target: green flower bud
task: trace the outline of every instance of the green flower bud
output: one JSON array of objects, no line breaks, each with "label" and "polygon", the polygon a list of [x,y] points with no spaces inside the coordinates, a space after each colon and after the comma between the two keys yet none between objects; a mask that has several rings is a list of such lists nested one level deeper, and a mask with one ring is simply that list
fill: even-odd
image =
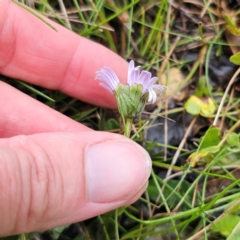
[{"label": "green flower bud", "polygon": [[127,83],[126,85],[118,84],[118,85],[115,92],[114,90],[114,95],[115,95],[119,111],[121,115],[125,118],[133,118],[141,114],[144,108],[148,98],[148,94],[147,93],[143,95],[142,94],[142,85],[140,84],[134,84],[130,86]]}]

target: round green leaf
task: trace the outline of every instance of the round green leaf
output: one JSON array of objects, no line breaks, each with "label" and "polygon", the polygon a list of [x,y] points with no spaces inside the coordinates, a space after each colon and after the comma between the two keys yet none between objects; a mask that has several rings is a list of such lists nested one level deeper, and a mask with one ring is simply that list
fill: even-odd
[{"label": "round green leaf", "polygon": [[230,61],[235,64],[238,65],[240,65],[240,52],[239,52],[235,54],[230,57]]}]

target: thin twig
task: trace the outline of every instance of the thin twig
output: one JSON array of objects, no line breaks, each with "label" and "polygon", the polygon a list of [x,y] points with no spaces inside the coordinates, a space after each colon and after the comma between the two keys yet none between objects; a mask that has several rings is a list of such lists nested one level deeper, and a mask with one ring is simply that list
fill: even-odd
[{"label": "thin twig", "polygon": [[181,38],[182,37],[178,36],[173,43],[170,50],[169,51],[166,56],[166,57],[163,62],[158,72],[158,75],[161,76],[167,63],[168,63],[169,59],[173,52],[176,47],[177,44]]},{"label": "thin twig", "polygon": [[[229,112],[228,109],[231,104],[234,97],[234,92],[235,94],[234,88],[233,88],[230,94],[230,98],[228,103],[227,104],[225,108],[225,112]],[[223,116],[221,120],[220,127],[218,128],[223,129],[224,123],[226,116],[224,113]]]},{"label": "thin twig", "polygon": [[230,134],[236,130],[240,125],[240,120],[238,120],[228,131],[224,136],[220,142],[219,141],[218,147],[221,147],[225,142],[228,138]]},{"label": "thin twig", "polygon": [[173,158],[171,163],[171,167],[169,168],[165,178],[164,180],[166,183],[166,178],[167,180],[170,175],[171,175],[172,171],[172,166],[174,166],[183,147],[190,132],[197,119],[197,117],[196,115],[190,124],[180,144],[179,145],[178,149],[175,154]]},{"label": "thin twig", "polygon": [[222,98],[220,104],[218,108],[218,110],[215,117],[213,124],[213,126],[217,126],[215,125],[217,124],[220,113],[223,107],[224,102],[226,98],[230,88],[236,79],[236,78],[240,72],[240,68],[238,68],[238,69],[234,74],[230,81]]},{"label": "thin twig", "polygon": [[[142,113],[155,116],[156,117],[160,117],[168,120],[173,122],[177,122],[176,121],[172,119],[162,115],[163,114],[155,114],[157,113],[143,111]],[[163,112],[165,113],[166,116],[168,112],[168,111]],[[150,119],[154,118],[155,117],[150,117]]]},{"label": "thin twig", "polygon": [[[167,150],[168,140],[168,127],[167,112],[166,110],[166,115],[164,121],[164,162],[168,161],[167,160],[167,154],[168,148]],[[168,109],[168,100],[166,100],[165,103],[165,108]]]},{"label": "thin twig", "polygon": [[68,18],[68,16],[65,6],[63,2],[63,0],[58,0],[60,7],[64,17],[65,17],[65,19],[67,26],[71,31],[72,29],[70,22]]}]

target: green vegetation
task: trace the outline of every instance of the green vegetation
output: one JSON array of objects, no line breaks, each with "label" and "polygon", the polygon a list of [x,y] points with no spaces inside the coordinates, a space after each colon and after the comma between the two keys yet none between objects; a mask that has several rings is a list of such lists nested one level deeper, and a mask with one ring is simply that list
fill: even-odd
[{"label": "green vegetation", "polygon": [[[36,1],[24,0],[24,5],[33,8],[40,14],[50,17],[60,24],[82,36],[98,41],[128,60],[132,59],[159,77],[159,83],[168,86],[163,95],[154,106],[148,106],[143,114],[135,120],[131,138],[150,151],[153,163],[153,168],[148,189],[139,201],[131,206],[114,211],[79,224],[80,232],[73,239],[96,239],[96,231],[100,239],[147,239],[240,239],[239,209],[240,201],[240,130],[240,99],[240,91],[238,77],[240,71],[238,67],[230,62],[229,58],[240,51],[234,40],[240,33],[234,21],[239,11],[239,6],[218,5],[221,1],[214,4],[208,4],[212,1],[177,1],[140,1],[98,0],[94,1],[60,0],[42,0]],[[7,79],[6,81],[35,98],[93,129],[123,133],[119,115],[110,110],[98,108],[84,103],[58,92],[48,90]],[[63,239],[64,233],[70,226],[65,226],[46,232],[55,239]],[[41,233],[17,236],[15,239],[33,239]],[[230,58],[233,63],[239,64],[239,56]],[[155,129],[155,136],[151,137],[151,129]],[[66,235],[64,239],[71,239]]]}]

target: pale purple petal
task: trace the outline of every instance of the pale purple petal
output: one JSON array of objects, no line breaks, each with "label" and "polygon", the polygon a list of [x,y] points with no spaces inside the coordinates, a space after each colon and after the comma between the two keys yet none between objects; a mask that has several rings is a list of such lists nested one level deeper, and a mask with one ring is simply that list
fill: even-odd
[{"label": "pale purple petal", "polygon": [[151,78],[152,74],[151,73],[146,71],[142,71],[140,75],[139,76],[138,83],[144,85],[142,86],[147,85],[145,84],[149,82],[147,81]]},{"label": "pale purple petal", "polygon": [[128,69],[128,73],[129,73],[134,69],[135,65],[135,64],[133,60],[132,59],[129,63]]},{"label": "pale purple petal", "polygon": [[148,102],[150,102],[154,103],[156,101],[157,97],[157,95],[154,89],[158,89],[160,91],[160,95],[161,94],[165,86],[154,84],[156,85],[152,85],[151,88],[148,89],[149,95]]},{"label": "pale purple petal", "polygon": [[140,71],[140,69],[136,68],[134,68],[131,73],[128,80],[128,83],[130,86],[134,84],[135,83],[137,83],[139,77]]},{"label": "pale purple petal", "polygon": [[157,95],[155,91],[153,89],[152,92],[153,94],[152,103],[156,102],[157,98]]},{"label": "pale purple petal", "polygon": [[111,93],[112,93],[112,89],[107,85],[104,83],[100,82],[99,84],[104,88],[110,92]]},{"label": "pale purple petal", "polygon": [[130,81],[129,80],[132,78],[130,78],[132,71],[134,68],[134,62],[132,59],[129,63],[128,70],[128,83],[130,84]]},{"label": "pale purple petal", "polygon": [[147,83],[145,83],[145,88],[147,89],[152,87],[153,85],[158,79],[157,77],[152,77],[154,78],[149,79]]},{"label": "pale purple petal", "polygon": [[[120,82],[117,76],[114,71],[110,68],[109,67],[105,67],[96,73],[96,80],[99,80],[103,83],[99,85],[101,85],[109,91],[110,88],[111,92],[115,90],[116,90],[117,86]],[[107,86],[108,88],[105,87]]]},{"label": "pale purple petal", "polygon": [[153,85],[152,86],[153,89],[158,89],[161,93],[165,87],[166,89],[167,87],[162,85],[155,84]]},{"label": "pale purple petal", "polygon": [[[130,86],[135,83],[135,79],[138,79],[138,75],[137,77],[136,74],[139,75],[140,73],[140,66],[135,67],[134,61],[132,59],[129,64],[128,71],[128,81],[127,81]],[[132,73],[133,74],[133,78],[132,75]],[[134,75],[133,73],[134,72]]]},{"label": "pale purple petal", "polygon": [[152,85],[153,88],[157,88],[161,90],[165,89],[163,88],[167,88],[167,87],[162,85],[156,84]]},{"label": "pale purple petal", "polygon": [[156,93],[153,89],[149,89],[149,95],[148,102],[150,102],[154,103],[156,101],[157,97]]},{"label": "pale purple petal", "polygon": [[148,84],[148,82],[150,79],[152,74],[150,72],[146,71],[142,71],[137,82],[138,84],[142,84],[143,85],[143,89],[146,89]]},{"label": "pale purple petal", "polygon": [[115,84],[110,75],[104,70],[100,70],[102,71],[97,72],[96,79],[101,81],[108,85],[110,88],[110,89],[114,90],[115,88]]},{"label": "pale purple petal", "polygon": [[108,75],[109,81],[110,79],[112,84],[113,84],[114,88],[115,90],[117,86],[120,81],[119,80],[116,74],[111,68],[107,67],[105,67],[106,72]]},{"label": "pale purple petal", "polygon": [[107,67],[103,68],[108,72],[109,72],[109,73],[113,79],[115,79],[118,83],[119,81],[119,80],[116,74],[111,68]]},{"label": "pale purple petal", "polygon": [[134,69],[139,69],[140,67],[141,66],[136,66],[135,68],[135,64],[133,60],[132,59],[129,63],[128,71],[130,72]]},{"label": "pale purple petal", "polygon": [[148,92],[149,96],[148,97],[148,102],[152,102],[153,97],[153,93],[152,92],[154,91],[150,90]]}]

